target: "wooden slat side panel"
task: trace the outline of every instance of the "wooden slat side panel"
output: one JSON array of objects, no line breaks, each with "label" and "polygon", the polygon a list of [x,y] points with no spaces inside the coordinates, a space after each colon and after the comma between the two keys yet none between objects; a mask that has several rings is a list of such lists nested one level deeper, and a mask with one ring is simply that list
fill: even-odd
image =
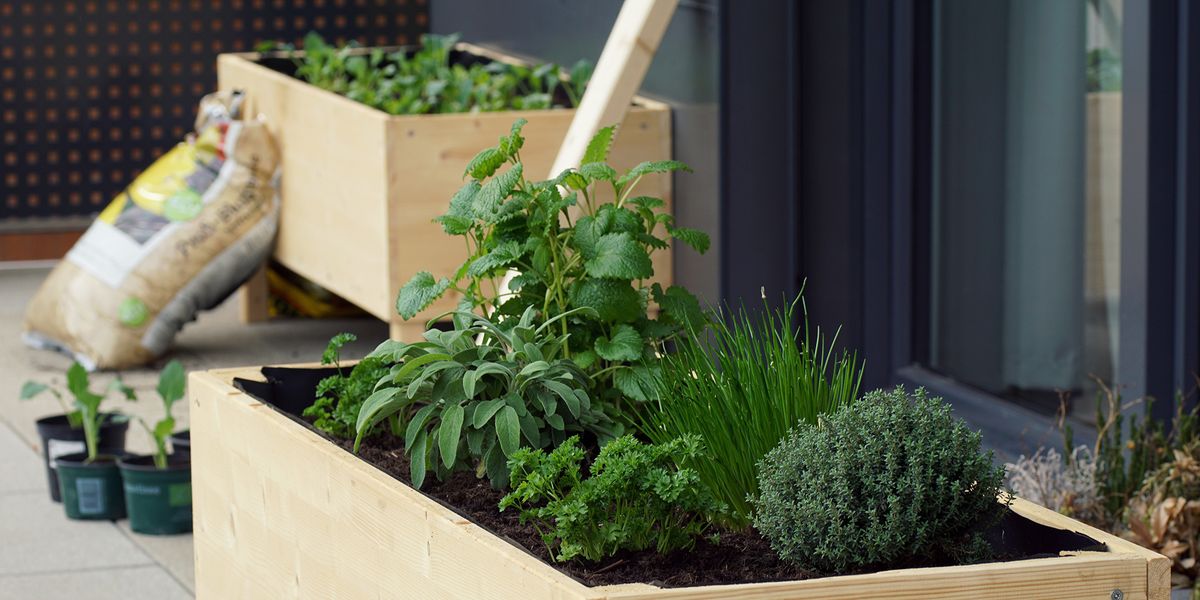
[{"label": "wooden slat side panel", "polygon": [[246,116],[264,116],[282,155],[281,214],[275,256],[282,264],[332,290],[380,318],[387,319],[392,314],[392,302],[387,298],[386,209],[381,200],[387,197],[385,132],[386,114],[256,64],[242,56],[222,55],[218,60],[219,88],[246,90]]},{"label": "wooden slat side panel", "polygon": [[586,596],[585,587],[503,542],[228,385],[226,378],[245,374],[245,370],[227,370],[220,373],[192,375],[191,384],[197,594],[200,599],[263,598],[469,598],[504,600],[534,597],[572,600]]},{"label": "wooden slat side panel", "polygon": [[967,566],[901,570],[873,574],[824,578],[804,581],[768,583],[736,586],[715,586],[647,591],[614,591],[596,596],[612,600],[845,600],[877,599],[898,600],[985,600],[1108,600],[1113,590],[1120,589],[1126,600],[1146,600],[1144,563],[1136,557],[1125,555],[1092,554],[1085,556],[1041,559]]},{"label": "wooden slat side panel", "polygon": [[[389,204],[394,208],[389,212],[391,293],[387,297],[393,301],[401,286],[419,271],[428,270],[436,277],[451,276],[466,257],[466,248],[461,238],[449,236],[431,219],[446,212],[451,197],[464,183],[463,168],[478,151],[496,144],[498,137],[507,134],[514,120],[521,116],[529,121],[523,130],[527,141],[521,151],[526,177],[535,180],[543,179],[549,170],[575,111],[571,110],[551,110],[457,115],[436,115],[392,118],[389,123]],[[668,109],[635,107],[627,114],[610,155],[610,163],[620,171],[647,160],[671,159],[670,113]],[[635,194],[662,197],[666,203],[664,211],[671,211],[671,181],[668,175],[655,174],[642,179]],[[655,280],[669,286],[672,273],[671,251],[665,250],[654,253]],[[427,319],[455,308],[458,299],[448,295],[417,316],[416,320]],[[599,201],[612,200],[611,190],[601,190]]]},{"label": "wooden slat side panel", "polygon": [[1106,543],[1113,552],[1122,553],[1140,557],[1145,560],[1147,573],[1147,593],[1150,600],[1170,600],[1170,584],[1171,560],[1149,549],[1041,506],[1020,498],[1013,498],[1012,509],[1019,514],[1036,522],[1053,527],[1078,532]]}]

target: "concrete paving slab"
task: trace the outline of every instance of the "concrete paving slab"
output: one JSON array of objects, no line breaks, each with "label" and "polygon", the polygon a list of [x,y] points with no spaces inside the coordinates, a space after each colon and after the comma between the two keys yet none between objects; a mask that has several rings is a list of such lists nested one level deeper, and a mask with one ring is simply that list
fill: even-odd
[{"label": "concrete paving slab", "polygon": [[[146,536],[130,532],[127,523],[79,523],[66,520],[60,506],[46,499],[44,476],[40,469],[39,444],[34,423],[39,417],[62,412],[50,396],[27,402],[15,401],[22,382],[31,379],[62,386],[70,359],[62,355],[29,349],[19,342],[25,306],[50,270],[46,268],[0,269],[0,479],[13,470],[10,504],[0,504],[0,598],[12,590],[38,590],[35,594],[17,594],[17,598],[101,598],[91,593],[91,585],[99,585],[108,572],[126,571],[128,565],[152,565],[161,575],[146,579],[150,595],[113,595],[122,598],[172,598],[177,590],[186,598],[194,588],[192,536]],[[342,352],[346,358],[362,357],[388,336],[387,325],[372,318],[333,320],[284,320],[248,325],[239,322],[236,298],[232,298],[183,328],[172,351],[153,366],[121,372],[121,377],[138,392],[140,401],[132,404],[112,397],[105,406],[154,422],[163,412],[155,390],[158,370],[171,358],[178,358],[189,371],[224,367],[316,361],[331,335],[347,330],[360,338]],[[130,428],[126,447],[133,453],[152,452],[152,439],[136,422]],[[95,571],[87,577],[58,579],[41,575],[61,568],[66,564]],[[188,427],[187,403],[177,403],[174,412],[180,428]],[[99,390],[115,375],[110,373],[93,374],[93,388]],[[160,594],[152,582],[165,581]],[[71,592],[78,581],[85,593]],[[20,582],[5,575],[23,574]],[[78,555],[87,565],[73,562]],[[0,496],[9,493],[0,486]]]},{"label": "concrete paving slab", "polygon": [[131,531],[127,520],[117,522],[118,529],[144,552],[151,557],[175,579],[190,592],[195,591],[194,573],[193,535],[189,534],[161,536],[140,534]]},{"label": "concrete paving slab", "polygon": [[0,423],[0,494],[41,491],[48,494],[45,472],[41,465],[41,457],[32,445],[25,442],[7,425]]},{"label": "concrete paving slab", "polygon": [[155,564],[150,558],[108,521],[71,521],[66,518],[61,505],[51,502],[43,490],[0,495],[0,571],[0,575],[13,575],[55,572],[70,569],[94,569],[108,567],[123,567]]},{"label": "concrete paving slab", "polygon": [[98,570],[78,570],[10,576],[0,576],[0,600],[166,600],[187,600],[193,596],[164,571],[156,566]]}]

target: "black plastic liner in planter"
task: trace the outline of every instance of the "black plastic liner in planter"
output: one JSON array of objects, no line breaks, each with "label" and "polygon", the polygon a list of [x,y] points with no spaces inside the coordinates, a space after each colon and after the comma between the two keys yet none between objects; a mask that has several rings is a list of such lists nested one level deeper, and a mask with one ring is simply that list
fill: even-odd
[{"label": "black plastic liner in planter", "polygon": [[[1083,534],[1040,524],[1009,510],[998,525],[989,530],[987,537],[996,551],[997,556],[1027,558],[1056,557],[1060,552],[1105,551],[1107,545]],[[323,437],[330,438],[299,417],[303,410],[312,404],[317,386],[322,379],[337,374],[336,367],[310,368],[263,367],[261,371],[267,381],[257,381],[235,378],[233,382],[234,386],[302,424]],[[426,494],[426,496],[460,514],[460,510]]]}]

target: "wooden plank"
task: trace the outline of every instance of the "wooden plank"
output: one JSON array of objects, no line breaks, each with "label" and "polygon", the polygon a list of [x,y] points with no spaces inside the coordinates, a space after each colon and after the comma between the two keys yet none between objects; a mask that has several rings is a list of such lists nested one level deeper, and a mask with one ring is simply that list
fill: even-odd
[{"label": "wooden plank", "polygon": [[248,280],[243,284],[238,293],[239,315],[241,323],[252,323],[266,321],[270,319],[269,302],[269,288],[266,273],[266,268],[265,264]]},{"label": "wooden plank", "polygon": [[1077,532],[1107,544],[1115,552],[1137,556],[1146,562],[1147,597],[1151,600],[1169,600],[1171,587],[1170,578],[1172,563],[1170,559],[1142,546],[1020,498],[1013,498],[1012,510],[1038,523],[1052,527]]},{"label": "wooden plank", "polygon": [[678,0],[625,0],[600,56],[586,90],[549,173],[551,177],[565,169],[578,166],[592,137],[603,127],[622,122],[631,100],[641,86],[647,71],[677,6]]},{"label": "wooden plank", "polygon": [[1121,589],[1125,600],[1146,599],[1144,564],[1137,556],[1098,553],[1085,556],[1050,558],[977,565],[901,570],[862,575],[831,577],[802,581],[606,593],[595,597],[613,600],[722,600],[735,598],[749,600],[859,600],[869,598],[885,598],[889,600],[978,600],[985,599],[1008,600],[1108,600],[1114,590]]},{"label": "wooden plank", "polygon": [[233,377],[259,378],[258,367],[240,367],[190,375],[197,594],[199,598],[379,598],[383,597],[528,599],[713,600],[731,598],[765,599],[938,598],[1009,598],[1066,600],[1107,598],[1119,588],[1127,600],[1159,600],[1169,584],[1147,589],[1158,555],[1024,501],[1014,501],[1014,511],[1042,523],[1083,533],[1109,543],[1114,552],[976,565],[904,570],[801,581],[666,589],[640,584],[588,588],[230,386]]}]

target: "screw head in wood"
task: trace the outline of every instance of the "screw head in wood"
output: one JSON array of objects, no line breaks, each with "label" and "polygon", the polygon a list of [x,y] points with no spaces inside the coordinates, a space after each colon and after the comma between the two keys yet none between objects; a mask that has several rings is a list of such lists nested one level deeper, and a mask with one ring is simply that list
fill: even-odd
[{"label": "screw head in wood", "polygon": [[1114,589],[1110,595],[1110,600],[1124,600],[1124,594],[1122,590],[1118,589]]}]

